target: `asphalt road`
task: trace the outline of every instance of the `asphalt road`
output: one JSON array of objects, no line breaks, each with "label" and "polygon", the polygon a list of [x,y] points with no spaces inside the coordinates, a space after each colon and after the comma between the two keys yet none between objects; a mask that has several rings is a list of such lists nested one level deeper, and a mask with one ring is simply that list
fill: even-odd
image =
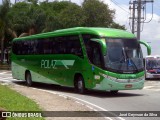
[{"label": "asphalt road", "polygon": [[[152,119],[156,120],[160,119],[160,117],[154,117],[152,116],[156,116],[156,113],[157,112],[153,112],[155,115],[153,113],[152,115],[152,111],[158,111],[159,115],[160,115],[160,80],[148,80],[145,82],[145,86],[144,89],[140,90],[133,90],[119,91],[119,93],[115,95],[113,95],[108,92],[93,91],[89,91],[84,95],[82,95],[75,93],[73,88],[62,87],[58,86],[45,84],[35,83],[33,87],[39,89],[53,93],[62,94],[62,95],[71,97],[85,104],[87,104],[91,106],[97,110],[102,111],[147,111],[151,112],[151,114],[152,117],[143,117],[143,120],[145,119],[149,120]],[[1,83],[3,80],[4,84],[12,83],[11,84],[25,85],[24,81],[22,81],[14,80],[11,75],[11,72],[9,71],[0,71],[0,79]],[[118,119],[124,119],[122,118],[129,119],[134,119],[134,117],[121,117]],[[142,119],[142,117],[138,118],[141,119]],[[136,119],[137,120],[137,116]]]}]

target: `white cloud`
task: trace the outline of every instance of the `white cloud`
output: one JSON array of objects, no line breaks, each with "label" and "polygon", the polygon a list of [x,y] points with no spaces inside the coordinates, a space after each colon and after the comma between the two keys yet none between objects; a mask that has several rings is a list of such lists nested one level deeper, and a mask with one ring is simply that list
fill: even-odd
[{"label": "white cloud", "polygon": [[147,39],[145,40],[151,41],[156,40],[160,40],[160,23],[158,23],[159,16],[158,18],[158,16],[154,14],[153,17],[152,21],[149,23],[144,24],[144,28],[142,33],[142,37],[145,38]]}]

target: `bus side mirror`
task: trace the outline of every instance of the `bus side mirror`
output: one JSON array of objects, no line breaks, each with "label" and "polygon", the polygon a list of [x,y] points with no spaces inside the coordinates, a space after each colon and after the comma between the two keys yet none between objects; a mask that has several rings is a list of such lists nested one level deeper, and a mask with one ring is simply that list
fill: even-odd
[{"label": "bus side mirror", "polygon": [[105,56],[107,52],[107,48],[106,44],[105,39],[98,39],[94,38],[90,40],[98,43],[99,43],[101,47],[102,53],[104,56]]},{"label": "bus side mirror", "polygon": [[148,55],[151,55],[151,46],[147,43],[143,41],[140,40],[139,43],[142,44],[147,47],[147,51]]}]

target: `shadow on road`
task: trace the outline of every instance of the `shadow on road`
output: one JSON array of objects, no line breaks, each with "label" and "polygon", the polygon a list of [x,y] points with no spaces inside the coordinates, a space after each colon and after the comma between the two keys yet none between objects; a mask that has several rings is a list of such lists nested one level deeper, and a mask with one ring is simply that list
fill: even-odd
[{"label": "shadow on road", "polygon": [[146,79],[146,81],[155,81],[159,82],[160,80],[160,78],[148,79],[150,78]]},{"label": "shadow on road", "polygon": [[[125,91],[124,89],[124,91],[120,91],[116,94],[113,94],[108,91],[99,91],[91,90],[87,90],[85,94],[83,95],[90,96],[91,96],[103,98],[120,97],[131,97],[140,96],[144,96],[144,94],[138,93],[140,94],[132,93],[133,90],[128,91],[130,90]],[[44,90],[48,90],[56,92],[70,93],[75,94],[79,94],[75,92],[74,88],[67,87],[56,85],[50,84],[40,83],[36,83],[34,82],[32,86],[34,88],[42,89]],[[25,81],[14,81],[14,83],[22,86],[26,86],[26,85]]]}]

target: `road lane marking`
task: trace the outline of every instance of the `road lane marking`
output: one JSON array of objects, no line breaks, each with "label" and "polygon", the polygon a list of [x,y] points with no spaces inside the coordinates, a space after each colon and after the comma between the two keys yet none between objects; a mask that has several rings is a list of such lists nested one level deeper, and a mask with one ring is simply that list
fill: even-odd
[{"label": "road lane marking", "polygon": [[6,77],[4,78],[0,78],[0,82],[2,80],[10,79],[13,80],[11,78],[13,77]]},{"label": "road lane marking", "polygon": [[153,86],[148,86],[144,87],[144,89],[149,89],[155,87]]},{"label": "road lane marking", "polygon": [[[53,91],[44,90],[36,88],[32,88],[32,89],[36,89],[47,92],[52,94],[56,94],[60,96],[67,96],[68,97],[79,101],[84,102],[81,104],[85,103],[99,109],[102,111],[108,111],[108,110],[99,106],[89,102],[82,99],[78,98],[75,97],[70,95],[66,95],[62,93]],[[117,118],[121,120],[125,120],[125,119],[121,117],[118,117],[114,116]],[[103,117],[106,119],[113,120],[111,117]],[[93,110],[98,111],[96,109],[92,108]],[[67,97],[63,97],[65,98]],[[86,104],[85,106],[87,106]],[[113,114],[114,114],[114,113],[113,112]]]}]

